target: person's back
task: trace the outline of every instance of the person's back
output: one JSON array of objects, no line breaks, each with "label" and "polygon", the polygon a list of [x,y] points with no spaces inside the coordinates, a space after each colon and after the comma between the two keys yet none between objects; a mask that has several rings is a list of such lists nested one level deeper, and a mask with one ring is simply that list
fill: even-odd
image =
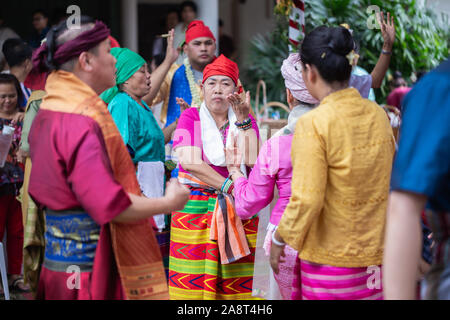
[{"label": "person's back", "polygon": [[[0,14],[0,50],[3,46],[3,44],[7,39],[14,38],[20,38],[20,37],[15,31],[10,28],[3,25],[3,20]],[[5,69],[6,65],[6,63],[4,55],[1,49],[0,52],[0,72],[1,72]]]},{"label": "person's back", "polygon": [[402,102],[404,97],[411,89],[410,87],[402,86],[397,88],[396,88],[388,95],[387,100],[387,104],[391,106],[398,108],[401,112],[402,108]]},{"label": "person's back", "polygon": [[[395,145],[390,124],[384,112],[377,104],[362,98],[355,89],[345,89],[329,95],[323,100],[319,106],[299,119],[296,129],[296,139],[302,139],[304,136],[314,134],[321,140],[326,157],[327,171],[325,186],[308,186],[304,195],[318,196],[324,191],[323,205],[319,219],[314,222],[305,240],[301,255],[305,259],[338,266],[343,264],[356,266],[378,264],[381,259],[387,194]],[[292,146],[292,153],[298,153],[308,150],[308,145],[299,150]],[[331,257],[335,255],[339,258]]]}]

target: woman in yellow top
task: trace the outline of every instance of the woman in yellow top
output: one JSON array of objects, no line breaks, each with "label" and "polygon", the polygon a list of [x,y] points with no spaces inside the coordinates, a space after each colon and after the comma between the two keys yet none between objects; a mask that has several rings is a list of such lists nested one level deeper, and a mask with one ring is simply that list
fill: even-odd
[{"label": "woman in yellow top", "polygon": [[301,288],[295,298],[312,299],[382,299],[381,274],[385,220],[391,170],[395,146],[391,127],[384,111],[375,103],[361,97],[357,90],[348,86],[354,57],[354,42],[348,30],[342,27],[331,28],[323,26],[315,29],[305,37],[300,52],[303,79],[311,95],[320,101],[320,105],[299,119],[295,131],[292,144],[292,162],[293,166],[292,193],[277,230],[272,236],[271,263],[274,272],[278,274],[278,266],[285,242],[299,252],[300,263],[297,284],[301,281]]}]

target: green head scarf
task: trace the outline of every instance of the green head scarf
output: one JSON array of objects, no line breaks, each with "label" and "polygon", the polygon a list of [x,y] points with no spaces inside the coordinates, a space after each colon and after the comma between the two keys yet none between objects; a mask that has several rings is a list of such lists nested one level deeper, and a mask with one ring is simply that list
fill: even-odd
[{"label": "green head scarf", "polygon": [[146,62],[140,55],[134,52],[127,48],[120,48],[116,47],[111,49],[111,54],[117,59],[116,66],[116,85],[113,87],[103,92],[100,96],[108,105],[119,92],[118,85],[123,83],[129,79],[133,74],[143,66]]}]

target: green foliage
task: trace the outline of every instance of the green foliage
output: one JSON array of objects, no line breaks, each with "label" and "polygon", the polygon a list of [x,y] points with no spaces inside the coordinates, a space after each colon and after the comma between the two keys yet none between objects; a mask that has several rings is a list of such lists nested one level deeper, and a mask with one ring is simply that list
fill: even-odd
[{"label": "green foliage", "polygon": [[[342,23],[347,23],[353,31],[354,37],[360,47],[360,57],[358,65],[371,72],[379,57],[383,41],[380,30],[376,28],[368,28],[369,22],[374,22],[374,11],[368,10],[371,5],[376,5],[385,13],[389,12],[395,16],[396,35],[390,67],[381,88],[376,90],[377,102],[384,102],[389,91],[387,80],[396,70],[400,70],[408,82],[415,71],[430,71],[449,56],[450,29],[448,17],[444,15],[438,17],[432,10],[418,6],[417,0],[306,0],[305,5],[305,27],[307,32],[320,25],[336,26]],[[258,79],[266,80],[269,100],[285,101],[284,82],[281,76],[280,69],[282,62],[288,55],[288,17],[278,12],[276,27],[273,32],[265,36],[258,35],[251,43],[249,60],[244,75],[249,88],[254,92]]]},{"label": "green foliage", "polygon": [[[246,89],[251,91],[253,99],[255,96],[257,83],[261,79],[266,82],[267,90],[267,97],[268,101],[286,101],[284,81],[280,71],[281,66],[288,53],[288,20],[283,16],[276,16],[277,22],[274,31],[264,36],[260,35],[255,36],[251,43],[249,57],[243,72],[244,84],[246,85]],[[262,102],[262,91],[260,91],[260,102]]]}]

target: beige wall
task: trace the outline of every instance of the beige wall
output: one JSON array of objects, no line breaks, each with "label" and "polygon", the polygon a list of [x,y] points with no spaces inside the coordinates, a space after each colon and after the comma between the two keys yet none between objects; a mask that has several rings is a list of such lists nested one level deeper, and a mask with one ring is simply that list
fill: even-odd
[{"label": "beige wall", "polygon": [[246,58],[251,39],[258,34],[265,34],[273,29],[274,25],[273,8],[274,0],[247,0],[242,4],[237,0],[219,0],[219,16],[224,21],[226,33],[234,38],[236,37],[233,33],[233,2],[235,2],[234,6],[237,11],[239,16],[238,22],[238,43],[235,43],[238,49],[239,57],[238,62],[241,64],[245,63]]}]

